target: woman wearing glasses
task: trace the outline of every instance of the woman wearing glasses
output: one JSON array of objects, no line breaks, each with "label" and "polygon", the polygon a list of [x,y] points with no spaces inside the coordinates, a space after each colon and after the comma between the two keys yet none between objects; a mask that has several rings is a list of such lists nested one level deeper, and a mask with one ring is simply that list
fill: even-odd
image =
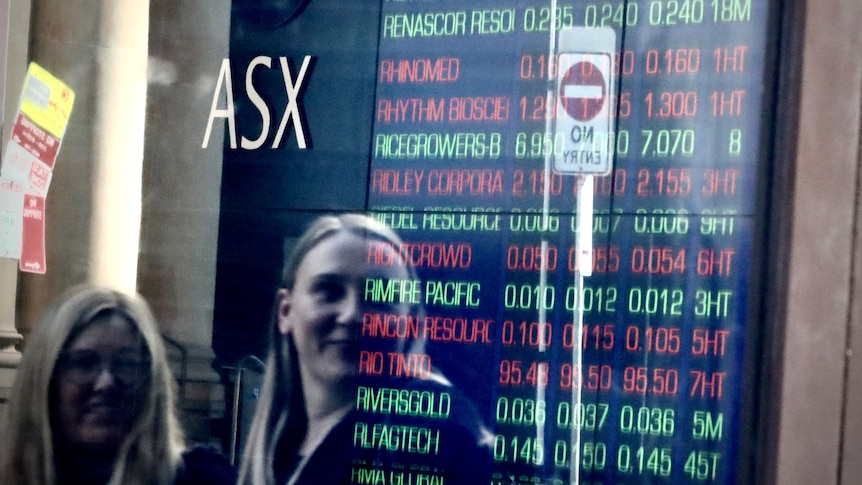
[{"label": "woman wearing glasses", "polygon": [[104,288],[80,285],[70,290],[48,310],[28,340],[9,402],[7,429],[1,442],[0,483],[7,485],[151,485],[234,484],[236,474],[225,458],[209,449],[200,447],[187,449],[174,411],[173,382],[162,341],[148,307],[142,299]]}]

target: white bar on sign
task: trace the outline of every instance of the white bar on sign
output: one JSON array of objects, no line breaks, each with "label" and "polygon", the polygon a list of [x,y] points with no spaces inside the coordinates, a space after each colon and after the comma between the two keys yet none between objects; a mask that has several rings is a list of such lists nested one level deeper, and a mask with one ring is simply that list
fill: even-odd
[{"label": "white bar on sign", "polygon": [[579,98],[598,99],[602,98],[602,94],[603,90],[601,86],[591,85],[567,85],[564,89],[564,96],[567,98]]}]

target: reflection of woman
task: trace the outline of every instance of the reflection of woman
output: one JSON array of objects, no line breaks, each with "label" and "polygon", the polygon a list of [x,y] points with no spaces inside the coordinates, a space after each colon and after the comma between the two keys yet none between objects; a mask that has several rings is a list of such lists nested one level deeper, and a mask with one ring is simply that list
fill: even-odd
[{"label": "reflection of woman", "polygon": [[206,448],[186,450],[174,410],[172,379],[162,341],[147,305],[143,300],[111,290],[90,286],[79,286],[70,290],[48,310],[28,340],[9,402],[7,427],[1,442],[0,483],[7,485],[153,485],[232,484],[236,475],[225,459]]},{"label": "reflection of woman", "polygon": [[[397,342],[380,339],[362,340],[363,316],[383,313],[404,316],[411,312],[411,305],[396,298],[386,305],[368,303],[365,298],[366,281],[416,280],[413,269],[399,256],[400,240],[389,228],[363,215],[319,218],[298,241],[284,268],[282,288],[277,293],[274,330],[261,397],[240,470],[240,484],[252,485],[372,483],[384,473],[386,483],[416,483],[419,472],[444,478],[447,485],[488,483],[483,474],[488,455],[480,442],[484,435],[476,413],[452,388],[429,379],[400,379],[363,376],[360,372],[360,355],[373,353],[384,357],[421,348],[421,342]],[[369,243],[389,253],[382,259],[393,263],[386,265],[369,264]],[[436,413],[429,410],[436,401]]]}]

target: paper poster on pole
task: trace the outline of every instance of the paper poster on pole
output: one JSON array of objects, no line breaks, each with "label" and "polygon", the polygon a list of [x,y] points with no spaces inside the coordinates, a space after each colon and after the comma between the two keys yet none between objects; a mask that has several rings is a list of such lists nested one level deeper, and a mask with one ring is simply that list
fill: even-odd
[{"label": "paper poster on pole", "polygon": [[7,180],[0,176],[0,257],[19,259],[21,251],[24,188],[22,184],[12,180]]},{"label": "paper poster on pole", "polygon": [[75,94],[68,86],[35,63],[31,63],[28,70],[21,101],[20,112],[35,123],[39,127],[47,131],[61,140],[65,132],[74,102]]},{"label": "paper poster on pole", "polygon": [[56,160],[74,102],[74,91],[37,64],[30,63],[22,91],[19,107],[0,169],[0,256],[19,260],[19,267],[22,271],[45,274],[46,269],[45,246],[45,202],[51,181]]}]

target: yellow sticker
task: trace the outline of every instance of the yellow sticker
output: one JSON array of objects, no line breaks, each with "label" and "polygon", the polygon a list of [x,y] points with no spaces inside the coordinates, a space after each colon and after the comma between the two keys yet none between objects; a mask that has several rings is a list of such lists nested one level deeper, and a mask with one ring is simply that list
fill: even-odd
[{"label": "yellow sticker", "polygon": [[62,138],[70,116],[75,96],[74,91],[40,66],[35,63],[30,63],[21,98],[21,111],[36,124],[58,138]]}]

